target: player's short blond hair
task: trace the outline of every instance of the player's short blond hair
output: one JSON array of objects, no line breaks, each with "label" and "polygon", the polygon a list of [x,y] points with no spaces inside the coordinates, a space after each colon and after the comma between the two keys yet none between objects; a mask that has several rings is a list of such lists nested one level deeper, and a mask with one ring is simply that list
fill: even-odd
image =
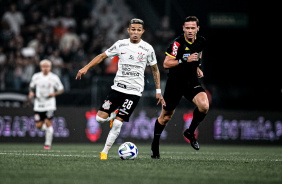
[{"label": "player's short blond hair", "polygon": [[140,19],[136,18],[134,18],[130,20],[129,25],[130,26],[132,24],[141,24],[144,28],[144,21]]},{"label": "player's short blond hair", "polygon": [[40,67],[45,63],[47,63],[51,68],[52,66],[52,62],[50,60],[46,59],[45,59],[41,61],[40,62]]}]

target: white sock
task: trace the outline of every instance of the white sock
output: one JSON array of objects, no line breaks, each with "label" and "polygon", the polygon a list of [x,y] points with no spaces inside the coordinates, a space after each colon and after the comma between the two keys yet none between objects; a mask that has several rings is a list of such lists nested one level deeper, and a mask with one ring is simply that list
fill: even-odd
[{"label": "white sock", "polygon": [[46,128],[45,135],[45,145],[50,146],[51,146],[53,137],[53,133],[54,131],[52,126],[50,126]]},{"label": "white sock", "polygon": [[45,122],[44,124],[43,122],[43,124],[41,128],[42,131],[45,131],[47,127]]},{"label": "white sock", "polygon": [[115,111],[111,113],[110,116],[106,119],[103,118],[97,115],[96,116],[96,121],[99,123],[103,123],[108,122],[112,119],[115,119],[117,114],[115,112]]},{"label": "white sock", "polygon": [[107,138],[104,148],[102,151],[104,153],[108,154],[108,152],[112,146],[119,134],[123,123],[120,121],[116,119],[115,119],[113,123],[112,129],[110,131]]},{"label": "white sock", "polygon": [[109,118],[105,119],[100,117],[101,116],[96,115],[96,121],[99,123],[104,123],[109,121]]},{"label": "white sock", "polygon": [[115,119],[117,114],[115,112],[116,110],[112,112],[108,118],[109,122],[111,119]]}]

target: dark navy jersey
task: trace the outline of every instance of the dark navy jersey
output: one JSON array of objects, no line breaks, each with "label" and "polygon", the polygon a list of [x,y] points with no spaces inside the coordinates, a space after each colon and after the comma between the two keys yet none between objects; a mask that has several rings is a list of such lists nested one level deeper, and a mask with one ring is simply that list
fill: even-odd
[{"label": "dark navy jersey", "polygon": [[197,35],[195,39],[194,43],[189,42],[185,37],[183,33],[173,41],[167,49],[165,54],[178,60],[182,59],[182,63],[181,63],[175,67],[171,68],[169,68],[169,72],[168,76],[171,78],[175,78],[182,81],[193,81],[198,80],[197,73],[197,68],[199,65],[199,61],[193,62],[185,62],[187,61],[187,57],[194,53],[199,53],[203,51],[205,44],[206,41],[204,37],[200,36]]}]

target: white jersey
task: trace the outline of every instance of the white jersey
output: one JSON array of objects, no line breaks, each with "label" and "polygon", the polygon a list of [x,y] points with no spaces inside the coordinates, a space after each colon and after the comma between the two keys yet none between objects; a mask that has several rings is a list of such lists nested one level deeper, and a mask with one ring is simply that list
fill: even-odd
[{"label": "white jersey", "polygon": [[30,88],[35,89],[36,92],[35,97],[34,107],[34,111],[42,112],[47,111],[56,110],[56,102],[55,97],[48,97],[50,93],[64,89],[64,88],[58,76],[55,74],[51,72],[47,75],[43,75],[43,74],[44,73],[40,72],[39,73],[35,73],[32,77],[30,84]]},{"label": "white jersey", "polygon": [[118,66],[118,70],[114,79],[114,84],[110,87],[115,90],[123,93],[141,96],[144,89],[144,72],[147,65],[151,66],[157,64],[155,52],[152,46],[146,42],[142,40],[138,44],[131,43],[129,38],[127,39],[119,40],[111,47],[105,51],[106,55],[111,58],[117,56],[119,57]]}]

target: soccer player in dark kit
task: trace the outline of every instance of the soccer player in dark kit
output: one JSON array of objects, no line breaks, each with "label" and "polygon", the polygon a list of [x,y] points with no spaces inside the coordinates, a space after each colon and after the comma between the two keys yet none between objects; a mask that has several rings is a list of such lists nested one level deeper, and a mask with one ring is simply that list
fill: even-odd
[{"label": "soccer player in dark kit", "polygon": [[205,117],[209,109],[209,102],[207,96],[198,79],[203,77],[203,73],[200,68],[202,55],[202,51],[205,45],[205,38],[196,34],[199,30],[199,21],[197,17],[193,16],[188,16],[185,20],[183,27],[184,32],[171,43],[166,52],[166,57],[163,64],[164,68],[169,69],[168,78],[164,94],[164,99],[167,106],[163,106],[161,114],[156,120],[154,132],[154,138],[151,147],[151,158],[160,158],[159,149],[159,140],[162,132],[166,125],[173,115],[176,107],[183,95],[188,100],[192,102],[197,106],[193,113],[193,119],[189,128],[184,131],[184,136],[190,141],[191,145],[195,150],[199,150],[199,145],[195,137],[194,132],[200,123]]}]

